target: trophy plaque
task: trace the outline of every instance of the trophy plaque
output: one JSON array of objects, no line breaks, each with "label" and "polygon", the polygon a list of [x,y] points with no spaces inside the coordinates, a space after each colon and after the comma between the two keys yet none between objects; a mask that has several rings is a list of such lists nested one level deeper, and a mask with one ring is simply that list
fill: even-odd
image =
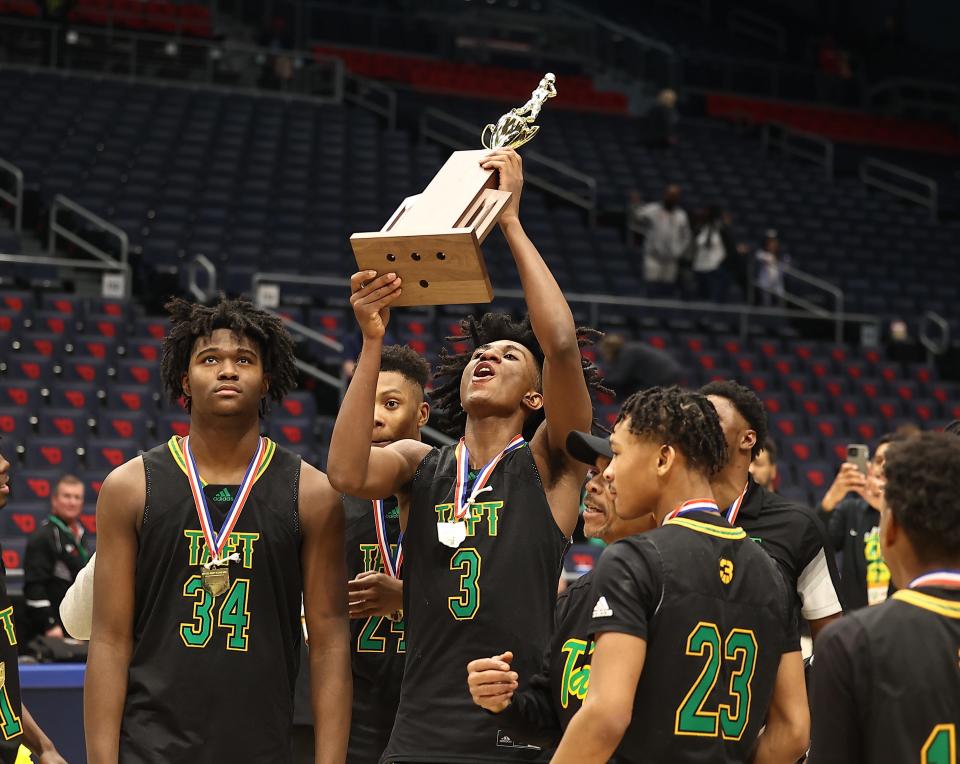
[{"label": "trophy plaque", "polygon": [[496,124],[487,124],[480,139],[485,149],[454,152],[422,193],[405,199],[380,231],[353,234],[350,240],[359,269],[381,272],[396,272],[403,280],[403,293],[394,306],[483,303],[493,300],[493,291],[481,252],[480,246],[497,222],[511,194],[497,189],[497,172],[481,168],[479,161],[493,149],[518,147],[531,140],[540,128],[534,123],[546,100],[556,96],[555,76],[548,72],[525,104],[502,115]]}]

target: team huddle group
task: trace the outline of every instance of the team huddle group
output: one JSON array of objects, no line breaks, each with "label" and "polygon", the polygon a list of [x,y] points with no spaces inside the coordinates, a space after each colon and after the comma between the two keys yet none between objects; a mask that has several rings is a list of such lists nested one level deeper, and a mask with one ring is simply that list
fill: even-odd
[{"label": "team huddle group", "polygon": [[[591,390],[601,388],[600,374],[580,353],[596,333],[577,328],[563,294],[519,221],[522,168],[516,152],[498,149],[483,161],[512,195],[500,224],[515,260],[529,315],[520,320],[492,312],[462,321],[469,352],[439,355],[428,403],[429,366],[409,348],[383,345],[391,306],[405,288],[397,273],[355,273],[351,301],[364,343],[333,432],[325,474],[261,435],[261,415],[296,384],[293,344],[278,319],[236,299],[205,307],[175,299],[161,365],[164,387],[190,411],[190,431],[117,468],[103,483],[97,505],[98,547],[93,573],[92,628],[84,699],[87,750],[90,763],[226,762],[288,764],[294,760],[294,693],[304,635],[315,762],[799,762],[956,764],[960,717],[960,438],[941,432],[891,444],[884,456],[880,544],[896,590],[884,603],[843,615],[833,558],[818,517],[756,484],[748,472],[767,435],[763,406],[752,392],[733,381],[712,383],[698,392],[656,387],[628,396],[611,435],[594,435]],[[595,569],[556,597],[563,559],[582,511],[584,533],[608,543]],[[457,444],[436,448],[419,440],[432,408],[462,436]],[[805,666],[799,644],[804,620],[814,638],[814,658]]]}]

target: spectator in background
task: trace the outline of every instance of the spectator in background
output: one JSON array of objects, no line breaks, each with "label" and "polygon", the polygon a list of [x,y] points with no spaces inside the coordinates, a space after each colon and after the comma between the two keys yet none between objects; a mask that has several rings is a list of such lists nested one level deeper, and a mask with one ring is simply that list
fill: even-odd
[{"label": "spectator in background", "polygon": [[835,480],[822,499],[819,511],[834,550],[842,553],[841,576],[841,589],[846,609],[851,610],[881,603],[887,599],[890,582],[890,573],[881,556],[879,541],[880,512],[884,483],[883,469],[886,451],[891,443],[909,440],[907,435],[887,434],[880,439],[864,476],[855,464],[848,462],[842,465]]},{"label": "spectator in background", "polygon": [[691,245],[691,230],[686,212],[680,207],[681,189],[677,184],[672,184],[665,189],[663,200],[633,208],[633,222],[644,235],[644,251],[643,270],[649,296],[667,297],[675,296],[680,262]]},{"label": "spectator in background", "polygon": [[777,479],[777,450],[774,442],[768,438],[764,441],[763,449],[751,463],[749,467],[749,472],[757,484],[768,491],[774,491]]},{"label": "spectator in background", "polygon": [[759,302],[764,305],[770,305],[781,302],[784,294],[784,277],[781,265],[788,262],[788,258],[780,255],[780,242],[776,230],[771,229],[766,232],[763,246],[755,254],[756,265],[755,284],[759,291]]},{"label": "spectator in background", "polygon": [[89,559],[92,547],[79,520],[84,504],[84,484],[74,475],[64,475],[57,482],[51,497],[51,514],[28,539],[24,559],[24,594],[28,618],[32,631],[25,641],[36,635],[63,638],[65,634],[59,614],[59,608],[65,594]]},{"label": "spectator in background", "polygon": [[727,258],[736,258],[736,247],[728,228],[729,216],[717,205],[711,205],[699,214],[698,228],[694,241],[692,269],[697,279],[699,299],[714,302],[723,302],[726,296],[729,278],[728,270],[722,267]]},{"label": "spectator in background", "polygon": [[598,344],[605,383],[615,391],[619,400],[623,400],[634,392],[656,386],[665,387],[680,384],[684,373],[682,367],[671,355],[644,342],[636,341],[626,341],[622,335],[612,333],[604,336]]},{"label": "spectator in background", "polygon": [[658,94],[656,99],[644,115],[641,122],[642,136],[642,143],[649,148],[669,148],[677,143],[676,130],[679,118],[676,108],[677,94],[671,89],[664,89]]}]

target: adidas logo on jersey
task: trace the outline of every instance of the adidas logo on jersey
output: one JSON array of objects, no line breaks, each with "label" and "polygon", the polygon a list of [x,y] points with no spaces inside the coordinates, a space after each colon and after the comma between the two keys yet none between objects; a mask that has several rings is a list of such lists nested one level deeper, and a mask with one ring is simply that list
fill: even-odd
[{"label": "adidas logo on jersey", "polygon": [[224,487],[215,495],[213,500],[216,502],[221,503],[231,502],[233,500],[233,496],[228,488]]},{"label": "adidas logo on jersey", "polygon": [[393,509],[389,510],[386,516],[389,519],[395,519],[399,518],[400,512],[399,506],[395,506]]},{"label": "adidas logo on jersey", "polygon": [[596,618],[605,617],[609,617],[613,615],[613,611],[609,606],[604,596],[601,596],[595,606],[592,613],[592,617]]}]

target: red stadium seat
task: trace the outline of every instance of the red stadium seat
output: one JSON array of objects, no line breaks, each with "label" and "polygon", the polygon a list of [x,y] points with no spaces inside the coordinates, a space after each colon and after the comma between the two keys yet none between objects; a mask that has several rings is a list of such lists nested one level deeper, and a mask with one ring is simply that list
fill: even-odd
[{"label": "red stadium seat", "polygon": [[76,441],[72,438],[52,438],[35,437],[30,439],[24,450],[24,466],[29,469],[53,469],[65,472],[74,472],[77,464]]}]

